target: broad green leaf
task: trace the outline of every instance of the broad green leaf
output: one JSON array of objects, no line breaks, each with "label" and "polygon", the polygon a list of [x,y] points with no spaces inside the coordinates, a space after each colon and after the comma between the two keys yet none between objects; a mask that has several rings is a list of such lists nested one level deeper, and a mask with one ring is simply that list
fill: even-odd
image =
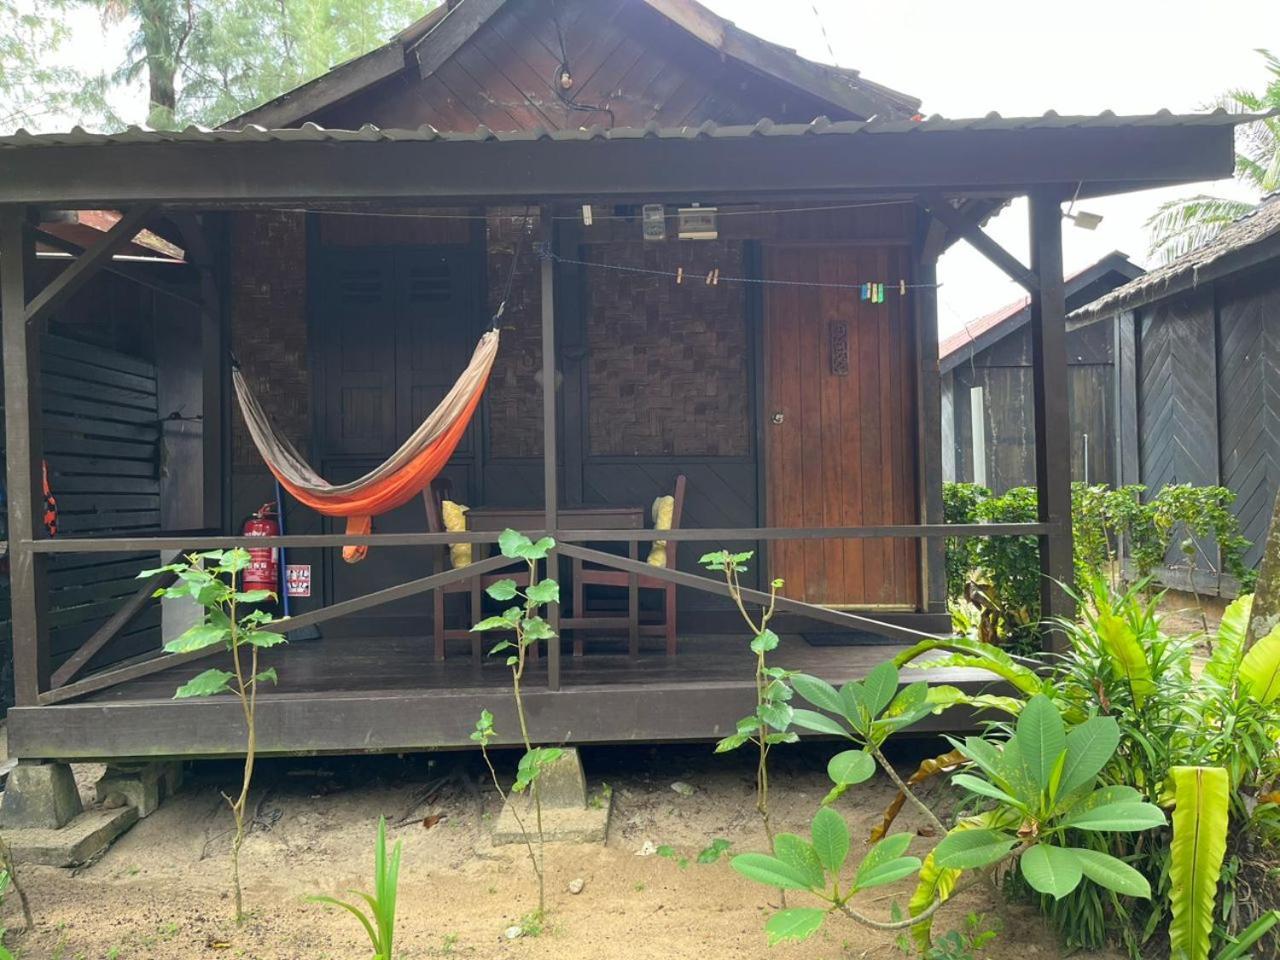
[{"label": "broad green leaf", "polygon": [[[1007,681],[1025,696],[1029,697],[1046,690],[1046,682],[1035,670],[1018,663],[1005,651],[992,645],[962,637],[949,637],[924,640],[896,655],[893,662],[900,668],[908,665],[932,668],[941,665],[971,666],[994,673]],[[953,656],[940,659],[930,658],[918,664],[914,661],[938,650],[948,651]]]},{"label": "broad green leaf", "polygon": [[558,582],[552,579],[545,579],[527,589],[526,596],[531,602],[541,605],[559,602],[559,587]]},{"label": "broad green leaf", "polygon": [[1064,725],[1058,709],[1048,697],[1041,694],[1030,699],[1017,721],[1015,738],[1024,768],[1040,790],[1044,791],[1049,787],[1054,767],[1066,748],[1066,737]]},{"label": "broad green leaf", "polygon": [[765,653],[775,650],[779,644],[779,639],[776,633],[770,629],[766,629],[751,640],[750,647],[751,651],[758,654]]},{"label": "broad green leaf", "polygon": [[984,694],[969,694],[953,685],[931,685],[927,691],[926,703],[935,715],[957,706],[967,706],[982,710],[995,709],[1016,717],[1024,705],[1024,701],[1013,697]]},{"label": "broad green leaf", "polygon": [[959,773],[952,775],[951,783],[975,794],[1017,807],[1022,805],[1018,800],[996,786],[987,781],[970,774]]},{"label": "broad green leaf", "polygon": [[1170,773],[1174,788],[1173,833],[1169,859],[1171,919],[1169,932],[1173,956],[1187,960],[1207,960],[1214,923],[1214,906],[1226,845],[1229,815],[1229,779],[1226,769],[1214,767],[1174,767]]},{"label": "broad green leaf", "polygon": [[841,713],[851,724],[855,730],[861,730],[866,712],[866,697],[863,685],[860,681],[851,681],[842,685],[839,691],[842,703]]},{"label": "broad green leaf", "polygon": [[932,711],[932,706],[927,706],[929,690],[929,686],[926,682],[918,681],[903,687],[895,696],[883,713],[884,718],[891,718],[918,713],[922,707],[926,709],[920,715]]},{"label": "broad green leaf", "polygon": [[978,737],[969,736],[962,743],[954,740],[950,741],[955,748],[959,750],[962,755],[971,761],[991,779],[998,782],[1005,782],[1005,778],[1003,773],[1001,752],[991,743]]},{"label": "broad green leaf", "polygon": [[833,783],[844,786],[851,786],[865,781],[874,775],[876,767],[875,759],[864,750],[847,750],[833,756],[828,763],[827,772]]},{"label": "broad green leaf", "polygon": [[238,573],[250,565],[252,558],[248,550],[244,548],[234,548],[222,552],[220,556],[215,556],[216,551],[201,555],[207,558],[216,560],[218,565],[225,571],[231,573]]},{"label": "broad green leaf", "polygon": [[1079,863],[1085,877],[1105,888],[1127,896],[1150,899],[1151,893],[1149,882],[1140,872],[1121,860],[1103,852],[1085,848],[1070,848],[1070,851]]},{"label": "broad green leaf", "polygon": [[1097,617],[1097,629],[1099,637],[1114,666],[1129,685],[1135,706],[1141,709],[1147,698],[1156,690],[1146,652],[1133,630],[1127,622],[1103,609]]},{"label": "broad green leaf", "polygon": [[544,537],[535,542],[527,542],[517,547],[517,556],[527,560],[539,560],[544,559],[555,545],[554,538]]},{"label": "broad green leaf", "polygon": [[913,837],[908,833],[900,833],[888,836],[874,845],[868,852],[859,865],[855,875],[855,885],[859,890],[896,881],[918,870],[921,864],[918,858],[904,856]]},{"label": "broad green leaf", "polygon": [[1216,641],[1209,659],[1203,672],[1225,686],[1231,686],[1237,674],[1244,649],[1247,626],[1254,598],[1252,594],[1245,594],[1235,599],[1225,610],[1220,624]]},{"label": "broad green leaf", "polygon": [[735,856],[731,861],[732,868],[747,878],[771,887],[796,890],[809,889],[806,873],[775,857],[757,853],[748,853]]},{"label": "broad green leaf", "polygon": [[236,592],[233,595],[235,600],[240,603],[254,604],[272,600],[276,598],[275,592],[267,589],[256,589],[248,591]]},{"label": "broad green leaf", "polygon": [[269,648],[287,642],[286,637],[281,634],[269,631],[254,630],[246,633],[242,636],[241,642],[260,648]]},{"label": "broad green leaf", "polygon": [[838,873],[843,866],[848,854],[850,845],[850,837],[847,825],[842,817],[829,807],[822,807],[814,816],[811,827],[812,844],[820,862],[825,870],[831,873]]},{"label": "broad green leaf", "polygon": [[839,723],[823,714],[803,709],[795,709],[793,712],[792,725],[816,732],[848,738],[850,734]]},{"label": "broad green leaf", "polygon": [[1058,824],[1064,827],[1068,826],[1083,830],[1114,832],[1135,832],[1162,827],[1167,823],[1164,813],[1155,805],[1143,802],[1120,802],[1082,809],[1074,809]]},{"label": "broad green leaf", "polygon": [[252,678],[255,683],[262,682],[268,682],[274,685],[278,685],[278,675],[276,669],[273,667],[260,672]]},{"label": "broad green leaf", "polygon": [[1245,689],[1262,704],[1270,704],[1280,696],[1280,624],[1256,642],[1245,654],[1240,664],[1239,673],[1240,679]]},{"label": "broad green leaf", "polygon": [[731,842],[723,838],[714,838],[708,846],[698,853],[696,860],[697,863],[705,865],[714,863],[718,861],[722,855],[727,853],[731,846]]},{"label": "broad green leaf", "polygon": [[821,926],[827,911],[815,908],[791,908],[776,912],[766,923],[765,928],[769,945],[772,946],[784,941],[802,941],[813,935]]},{"label": "broad green leaf", "polygon": [[516,779],[512,787],[514,792],[523,792],[540,776],[544,769],[559,759],[563,754],[563,749],[556,747],[536,747],[525,752],[518,763]]},{"label": "broad green leaf", "polygon": [[794,711],[788,703],[782,702],[763,703],[758,709],[758,714],[761,720],[770,727],[780,732],[785,731],[791,723]]},{"label": "broad green leaf", "polygon": [[504,616],[492,616],[482,620],[478,623],[471,627],[471,632],[484,632],[496,630],[513,630],[515,626],[513,622]]},{"label": "broad green leaf", "polygon": [[796,691],[802,698],[820,709],[839,714],[844,713],[844,706],[839,693],[827,682],[813,676],[797,673],[791,679],[791,683]]},{"label": "broad green leaf", "polygon": [[529,546],[531,542],[527,536],[512,529],[508,528],[500,534],[498,543],[501,554],[505,557],[512,558],[518,558],[522,556],[521,551]]},{"label": "broad green leaf", "polygon": [[174,695],[174,699],[180,699],[210,696],[227,691],[229,682],[235,677],[232,673],[216,668],[212,668],[199,674],[177,689]]},{"label": "broad green leaf", "polygon": [[556,634],[542,617],[531,617],[522,621],[521,627],[524,640],[531,642],[555,638]]},{"label": "broad green leaf", "polygon": [[749,741],[749,737],[742,734],[734,734],[718,741],[714,750],[715,753],[724,753],[737,749]]},{"label": "broad green leaf", "polygon": [[1082,880],[1082,867],[1071,851],[1040,842],[1024,852],[1020,858],[1020,872],[1029,885],[1038,892],[1060,899],[1075,889]]},{"label": "broad green leaf", "polygon": [[517,593],[517,585],[514,579],[507,579],[497,581],[486,587],[486,592],[488,596],[497,601],[502,602],[510,601],[516,597]]},{"label": "broad green leaf", "polygon": [[998,861],[1010,852],[1017,843],[1017,839],[1006,834],[989,828],[952,829],[933,850],[932,857],[937,868],[972,869],[988,866]]},{"label": "broad green leaf", "polygon": [[186,653],[206,648],[229,640],[230,633],[229,629],[214,624],[199,624],[190,628],[177,637],[165,643],[164,648],[168,653]]},{"label": "broad green leaf", "polygon": [[871,718],[879,716],[889,704],[898,690],[899,680],[898,670],[891,660],[879,664],[869,672],[863,681],[864,706]]},{"label": "broad green leaf", "polygon": [[805,879],[809,888],[821,888],[826,881],[822,863],[814,846],[795,834],[783,833],[776,836],[774,842],[774,852],[778,858],[799,872]]},{"label": "broad green leaf", "polygon": [[1058,794],[1065,795],[1092,784],[1116,750],[1120,738],[1119,725],[1113,717],[1093,717],[1071,730],[1066,739],[1066,762],[1062,773]]}]

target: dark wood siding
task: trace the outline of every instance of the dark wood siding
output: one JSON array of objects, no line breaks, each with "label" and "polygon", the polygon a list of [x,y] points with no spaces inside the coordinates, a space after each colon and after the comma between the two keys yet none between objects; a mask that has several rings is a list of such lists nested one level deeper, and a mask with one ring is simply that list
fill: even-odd
[{"label": "dark wood siding", "polygon": [[[944,374],[944,382],[950,387],[953,466],[947,478],[967,482],[974,481],[973,429],[971,388],[983,387],[987,486],[998,493],[1035,483],[1035,429],[1032,402],[1032,376],[1029,328],[1024,326]],[[1111,323],[1101,322],[1068,333],[1068,402],[1072,449],[1072,479],[1098,483],[1114,483],[1114,382]]]},{"label": "dark wood siding", "polygon": [[[427,122],[441,129],[472,130],[483,124],[494,130],[577,127],[598,124],[621,126],[643,125],[653,119],[664,126],[696,125],[709,117],[723,123],[753,123],[762,117],[806,122],[820,115],[831,115],[833,107],[798,92],[787,91],[731,61],[722,61],[713,51],[645,5],[621,0],[554,0],[525,0],[508,4],[428,78],[397,77],[313,118],[323,126],[355,128],[371,120],[383,126],[415,127]],[[562,26],[564,53],[575,81],[564,97],[555,86],[562,59],[560,40],[554,25],[553,8]]]}]

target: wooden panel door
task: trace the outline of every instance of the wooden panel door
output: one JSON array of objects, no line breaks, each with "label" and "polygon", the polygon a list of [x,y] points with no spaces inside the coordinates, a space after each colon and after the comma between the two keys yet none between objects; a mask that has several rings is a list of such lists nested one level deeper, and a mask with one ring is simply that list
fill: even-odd
[{"label": "wooden panel door", "polygon": [[[767,523],[774,527],[864,526],[918,522],[915,448],[915,378],[909,303],[893,287],[907,273],[907,252],[901,248],[790,246],[767,246],[764,260],[765,278],[823,284],[886,283],[885,303],[861,302],[857,291],[833,286],[766,285],[764,303],[765,375],[764,412]],[[867,540],[774,542],[769,549],[770,575],[785,580],[784,596],[837,607],[915,608],[918,604],[918,550],[914,540]]]},{"label": "wooden panel door", "polygon": [[[476,257],[461,247],[404,247],[326,249],[320,258],[319,304],[324,370],[322,448],[318,453],[323,475],[334,483],[347,482],[371,470],[393,453],[443,397],[466,365],[479,332]],[[328,602],[337,602],[431,573],[432,551],[426,548],[374,548],[364,560],[352,566],[330,557]],[[425,631],[429,594],[374,608],[358,618],[359,623],[335,625],[329,632],[369,632],[369,617],[380,618],[384,630],[414,629],[409,624],[393,626],[386,618],[401,617]],[[425,532],[426,520],[421,498],[374,518],[374,533]],[[469,432],[445,471],[454,484],[455,497],[469,503],[474,443]],[[344,522],[332,519],[326,528],[340,533]]]}]

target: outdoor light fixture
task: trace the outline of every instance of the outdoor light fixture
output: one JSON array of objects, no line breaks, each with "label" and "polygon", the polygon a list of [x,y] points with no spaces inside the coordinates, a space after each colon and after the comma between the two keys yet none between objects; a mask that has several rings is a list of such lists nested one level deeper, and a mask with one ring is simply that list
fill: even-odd
[{"label": "outdoor light fixture", "polygon": [[718,211],[716,207],[704,207],[696,204],[691,207],[683,207],[678,209],[678,238],[686,240],[714,240],[718,238],[716,219]]},{"label": "outdoor light fixture", "polygon": [[1103,216],[1082,210],[1074,213],[1068,211],[1064,216],[1073,221],[1075,226],[1079,228],[1092,231],[1096,229],[1103,220]]}]

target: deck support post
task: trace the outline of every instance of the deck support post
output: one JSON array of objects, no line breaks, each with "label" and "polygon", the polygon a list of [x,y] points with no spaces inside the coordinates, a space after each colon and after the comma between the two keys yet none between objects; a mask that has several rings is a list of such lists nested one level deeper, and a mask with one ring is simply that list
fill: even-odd
[{"label": "deck support post", "polygon": [[[919,233],[919,247],[912,273],[916,288],[912,291],[917,365],[917,456],[919,511],[919,522],[925,524],[944,523],[942,487],[941,379],[938,364],[938,343],[937,258],[942,224],[923,212],[923,228]],[[929,613],[945,613],[947,606],[945,560],[945,540],[927,539],[919,543],[920,557],[921,611]]]},{"label": "deck support post", "polygon": [[[1055,530],[1039,537],[1041,574],[1041,621],[1073,615],[1073,602],[1061,585],[1071,583],[1073,572],[1071,513],[1071,459],[1069,414],[1068,410],[1065,288],[1063,272],[1060,194],[1056,190],[1041,188],[1029,194],[1030,214],[1031,264],[1039,287],[1031,292],[1030,321],[1031,330],[1036,449],[1036,478],[1039,520],[1053,525]],[[1045,632],[1045,649],[1056,649],[1062,640],[1058,631]]]},{"label": "deck support post", "polygon": [[[541,268],[541,339],[542,361],[543,439],[545,528],[551,537],[558,537],[558,450],[556,372],[555,302],[555,262],[552,257],[555,240],[553,207],[545,204],[540,208],[539,229]],[[559,632],[560,610],[558,603],[548,604],[546,619],[556,636],[547,644],[547,667],[548,687],[552,690],[560,689],[560,645]],[[559,551],[553,549],[546,560],[546,576],[558,580]]]},{"label": "deck support post", "polygon": [[46,573],[48,558],[32,550],[30,542],[43,537],[41,344],[42,324],[27,325],[28,293],[33,286],[34,244],[27,227],[27,210],[21,206],[0,207],[0,323],[2,327],[6,445],[6,467],[15,701],[18,706],[35,705],[41,690],[47,688],[50,676],[50,654]]}]

